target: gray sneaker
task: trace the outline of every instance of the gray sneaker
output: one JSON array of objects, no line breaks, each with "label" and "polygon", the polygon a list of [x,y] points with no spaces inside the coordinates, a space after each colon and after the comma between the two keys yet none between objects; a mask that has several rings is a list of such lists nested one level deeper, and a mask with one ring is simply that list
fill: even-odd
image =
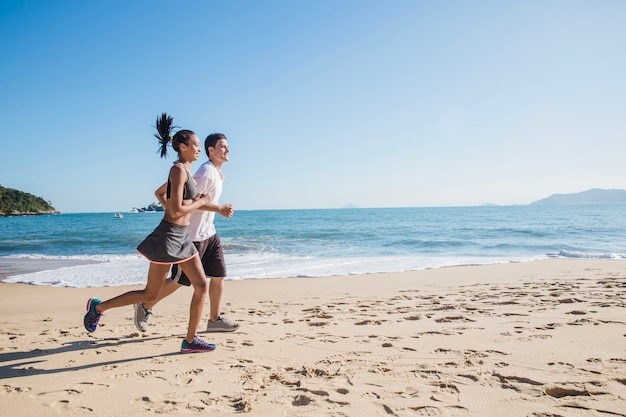
[{"label": "gray sneaker", "polygon": [[148,328],[148,321],[152,314],[152,310],[147,310],[142,306],[144,305],[139,303],[134,305],[134,323],[137,329],[142,332],[146,332]]},{"label": "gray sneaker", "polygon": [[220,315],[217,320],[213,321],[209,320],[207,324],[207,332],[232,332],[236,330],[240,327],[239,323],[234,323],[230,321],[226,318]]}]

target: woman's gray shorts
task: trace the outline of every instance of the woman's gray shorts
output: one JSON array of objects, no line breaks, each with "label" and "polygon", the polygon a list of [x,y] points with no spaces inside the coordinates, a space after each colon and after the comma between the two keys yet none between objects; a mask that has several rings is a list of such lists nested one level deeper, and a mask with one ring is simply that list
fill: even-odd
[{"label": "woman's gray shorts", "polygon": [[[226,277],[226,269],[221,242],[217,234],[215,234],[205,240],[197,242],[193,242],[198,251],[206,278],[222,278]],[[178,265],[173,265],[171,269],[171,275],[169,279],[181,285],[190,286],[191,284],[189,279]]]},{"label": "woman's gray shorts", "polygon": [[195,246],[186,232],[186,226],[177,225],[162,220],[155,230],[138,245],[136,251],[153,263],[166,264],[177,264],[185,261],[195,256],[198,252]]}]

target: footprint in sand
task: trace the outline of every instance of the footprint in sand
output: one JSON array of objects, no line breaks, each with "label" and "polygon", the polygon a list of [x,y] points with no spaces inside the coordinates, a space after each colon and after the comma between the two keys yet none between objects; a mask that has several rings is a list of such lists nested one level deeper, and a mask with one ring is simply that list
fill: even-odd
[{"label": "footprint in sand", "polygon": [[151,363],[160,365],[161,364],[168,363],[173,361],[171,358],[155,357],[150,360]]},{"label": "footprint in sand", "polygon": [[451,322],[455,321],[468,322],[475,322],[475,320],[462,316],[446,316],[435,320],[435,322],[440,323]]},{"label": "footprint in sand", "polygon": [[109,387],[109,385],[101,384],[95,384],[91,382],[84,382],[82,383],[75,384],[71,387],[66,389],[45,392],[41,392],[36,395],[41,396],[49,396],[49,395],[66,397],[78,395],[82,394],[89,395],[89,390],[98,391]]},{"label": "footprint in sand", "polygon": [[416,407],[410,407],[408,408],[416,412],[418,416],[438,416],[443,414],[443,413],[439,408],[431,406],[420,406]]},{"label": "footprint in sand", "polygon": [[66,400],[58,400],[60,401],[55,401],[51,403],[51,407],[56,410],[60,414],[66,416],[81,415],[93,413],[94,410],[88,407],[80,406],[73,407],[70,403],[70,401]]},{"label": "footprint in sand", "polygon": [[611,395],[611,392],[599,392],[601,391],[592,392],[584,388],[585,387],[581,388],[575,385],[567,386],[550,385],[545,387],[545,393],[550,396],[554,398],[570,397],[575,396],[586,396]]},{"label": "footprint in sand", "polygon": [[167,380],[163,377],[157,375],[163,372],[163,370],[155,370],[147,369],[145,370],[140,370],[133,373],[117,374],[112,377],[115,379],[134,379],[143,380],[148,377],[154,377],[163,380]]},{"label": "footprint in sand", "polygon": [[178,402],[169,400],[159,401],[154,401],[149,397],[145,396],[135,400],[138,402],[144,407],[147,412],[153,412],[158,414],[171,415],[177,414],[177,412],[181,407]]},{"label": "footprint in sand", "polygon": [[313,402],[312,398],[306,395],[302,394],[299,394],[294,397],[292,404],[294,406],[305,406]]},{"label": "footprint in sand", "polygon": [[32,390],[32,388],[23,386],[19,387],[16,387],[8,385],[3,385],[2,388],[3,391],[8,394],[17,393],[23,393],[28,392]]},{"label": "footprint in sand", "polygon": [[356,325],[380,325],[387,321],[388,320],[372,320],[366,319],[368,320],[365,320],[354,323]]},{"label": "footprint in sand", "polygon": [[252,411],[252,404],[251,400],[246,397],[238,397],[231,400],[231,405],[234,410],[239,413],[248,413]]},{"label": "footprint in sand", "polygon": [[95,410],[89,407],[81,405],[74,405],[77,400],[72,400],[71,398],[83,399],[90,394],[89,390],[100,390],[103,388],[108,388],[108,385],[100,384],[96,384],[89,382],[74,384],[73,386],[67,389],[38,393],[36,396],[58,398],[52,400],[49,404],[53,409],[61,415],[71,416],[91,413]]},{"label": "footprint in sand", "polygon": [[311,321],[307,320],[309,326],[318,327],[326,326],[330,324],[330,323],[322,321]]},{"label": "footprint in sand", "polygon": [[181,373],[176,375],[176,383],[179,385],[188,385],[194,382],[195,382],[196,376],[201,374],[203,373],[203,369],[201,369],[197,368],[192,370]]},{"label": "footprint in sand", "polygon": [[197,412],[205,411],[209,407],[213,407],[218,404],[219,400],[220,399],[211,397],[211,393],[208,391],[197,391],[190,394],[179,392],[168,393],[163,395],[165,399],[162,405],[156,405],[161,407],[170,404],[175,404],[185,408],[185,409]]}]

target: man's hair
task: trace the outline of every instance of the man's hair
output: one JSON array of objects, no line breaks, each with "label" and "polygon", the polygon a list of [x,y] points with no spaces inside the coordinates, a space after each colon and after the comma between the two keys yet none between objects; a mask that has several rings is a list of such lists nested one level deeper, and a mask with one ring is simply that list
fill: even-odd
[{"label": "man's hair", "polygon": [[221,133],[212,133],[206,137],[204,144],[205,151],[208,157],[209,155],[208,147],[212,147],[214,148],[217,142],[221,139],[227,139],[225,135]]}]

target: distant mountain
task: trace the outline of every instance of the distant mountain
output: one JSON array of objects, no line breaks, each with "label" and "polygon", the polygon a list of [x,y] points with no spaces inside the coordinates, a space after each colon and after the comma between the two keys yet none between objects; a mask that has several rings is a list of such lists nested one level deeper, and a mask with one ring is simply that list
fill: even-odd
[{"label": "distant mountain", "polygon": [[13,189],[0,186],[0,216],[34,215],[47,214],[55,214],[59,212],[42,198],[28,193]]},{"label": "distant mountain", "polygon": [[531,203],[531,205],[581,205],[604,204],[626,204],[626,190],[614,189],[592,189],[583,192],[568,194],[554,194],[546,198]]}]

